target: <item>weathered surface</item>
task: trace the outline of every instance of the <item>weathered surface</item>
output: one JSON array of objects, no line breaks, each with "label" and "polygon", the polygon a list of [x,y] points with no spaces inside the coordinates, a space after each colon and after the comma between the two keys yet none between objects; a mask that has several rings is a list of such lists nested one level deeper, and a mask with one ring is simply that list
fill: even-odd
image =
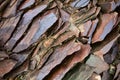
[{"label": "weathered surface", "polygon": [[117,6],[118,7],[120,4],[120,0],[109,0],[111,1],[101,2],[98,4],[103,8],[101,9],[105,12],[110,12],[115,10]]},{"label": "weathered surface", "polygon": [[120,70],[120,62],[117,66],[117,69],[115,74],[114,79],[117,78],[118,74],[119,76]]},{"label": "weathered surface", "polygon": [[[93,43],[104,40],[104,39],[108,33],[110,33],[114,26],[116,22],[118,13],[115,12],[110,14],[105,14],[101,16],[101,20],[99,26],[98,26],[96,31],[94,35],[93,34],[92,43]],[[107,19],[107,20],[106,21],[106,19]]]},{"label": "weathered surface", "polygon": [[120,55],[120,0],[0,0],[0,80],[96,80],[94,79],[100,80],[102,77],[102,80],[119,80],[120,78],[119,74],[120,70],[119,71]]},{"label": "weathered surface", "polygon": [[8,78],[10,77],[11,80],[13,80],[15,77],[23,72],[27,71],[29,67],[29,61],[27,59],[22,65],[18,67],[13,71],[11,72],[13,73],[9,73],[5,76]]},{"label": "weathered surface", "polygon": [[[95,55],[97,55],[102,58],[103,58],[103,55],[107,53],[112,47],[112,46],[119,36],[120,36],[118,30],[115,30],[117,29],[119,28],[114,29],[109,36],[107,36],[105,40],[103,40],[105,41],[95,46],[94,47],[93,51]],[[111,36],[112,36],[112,37],[111,38]]]},{"label": "weathered surface", "polygon": [[[66,44],[55,49],[54,53],[52,54],[47,62],[44,67],[40,69],[40,72],[37,78],[39,80],[43,79],[46,75],[48,75],[49,72],[56,66],[61,63],[64,58],[69,55],[70,55],[75,52],[79,50],[80,50],[81,47],[79,43],[75,43],[73,39],[72,41]],[[63,55],[60,55],[61,54]]]},{"label": "weathered surface", "polygon": [[62,42],[68,39],[73,37],[74,35],[74,33],[70,31],[66,32],[61,35],[57,38],[57,41],[56,39],[53,46],[56,46],[62,44]]},{"label": "weathered surface", "polygon": [[10,0],[6,0],[4,1],[0,0],[1,1],[0,4],[1,2],[0,7],[0,14],[1,16],[1,12],[2,14],[3,12],[8,4],[9,4]]},{"label": "weathered surface", "polygon": [[[17,63],[15,67],[17,67],[21,65],[27,58],[29,54],[13,54],[9,56],[11,57],[9,58],[11,58],[17,61]],[[27,52],[26,51],[26,53],[27,53]]]},{"label": "weathered surface", "polygon": [[7,7],[3,15],[3,17],[9,18],[7,17],[15,16],[17,13],[17,9],[20,4],[23,0],[14,0],[10,1],[10,3]]},{"label": "weathered surface", "polygon": [[81,35],[82,36],[87,36],[88,33],[91,27],[92,23],[91,21],[87,21],[87,22],[83,24],[78,27],[80,29]]},{"label": "weathered surface", "polygon": [[70,14],[69,14],[65,11],[62,9],[60,9],[60,10],[62,21],[67,22],[65,21],[69,21],[70,18]]},{"label": "weathered surface", "polygon": [[70,69],[74,67],[74,65],[82,61],[89,55],[91,47],[89,46],[91,45],[85,45],[81,44],[81,49],[73,54],[65,58],[65,60],[63,60],[63,62],[58,66],[54,69],[52,70],[54,71],[51,71],[50,75],[46,76],[47,77],[43,80],[56,80],[60,79],[61,80]]},{"label": "weathered surface", "polygon": [[18,52],[28,48],[30,45],[38,41],[38,40],[41,36],[41,35],[47,31],[57,20],[57,16],[53,13],[49,13],[49,14],[44,17],[43,17],[40,19],[39,19],[33,23],[33,24],[30,29],[28,33],[22,41],[17,45],[13,51],[14,52]]},{"label": "weathered surface", "polygon": [[87,80],[102,80],[100,75],[95,73],[91,74],[93,75]]},{"label": "weathered surface", "polygon": [[87,60],[86,64],[88,64],[90,66],[95,67],[95,70],[94,71],[99,74],[104,71],[109,69],[109,67],[107,63],[103,61],[100,57],[93,55],[92,54],[88,60]]},{"label": "weathered surface", "polygon": [[113,45],[109,51],[109,52],[104,55],[105,62],[109,63],[107,64],[112,64],[115,59],[116,58],[118,53],[119,53],[119,47],[117,43],[117,40],[116,40]]},{"label": "weathered surface", "polygon": [[76,0],[70,4],[72,5],[70,6],[77,8],[85,7],[87,5],[89,5],[87,4],[91,1],[89,0]]},{"label": "weathered surface", "polygon": [[104,71],[103,73],[102,80],[110,80],[111,78],[111,77],[108,71]]},{"label": "weathered surface", "polygon": [[43,11],[47,6],[47,4],[42,4],[44,5],[40,5],[31,10],[30,10],[23,15],[22,20],[19,25],[19,27],[17,27],[17,29],[13,35],[10,39],[6,44],[5,46],[10,50],[14,47],[17,42],[22,36],[26,30],[33,19],[33,18]]},{"label": "weathered surface", "polygon": [[85,64],[82,65],[78,67],[76,67],[75,71],[72,71],[75,73],[72,74],[68,73],[68,75],[66,75],[63,79],[63,80],[67,80],[65,79],[70,80],[80,80],[78,79],[84,80],[88,80],[88,79],[92,74],[94,72],[94,68]]},{"label": "weathered surface", "polygon": [[88,43],[91,43],[92,41],[93,33],[94,33],[99,21],[100,20],[96,19],[92,21],[92,24],[90,29],[88,33],[87,32],[87,37],[89,37],[89,39]]},{"label": "weathered surface", "polygon": [[4,51],[0,51],[0,58],[8,58],[10,56]]},{"label": "weathered surface", "polygon": [[35,3],[35,0],[25,0],[24,3],[22,3],[19,9],[21,9],[19,10],[27,8],[31,6]]},{"label": "weathered surface", "polygon": [[0,77],[2,77],[11,70],[12,70],[16,63],[17,62],[11,59],[7,59],[5,60],[0,61]]},{"label": "weathered surface", "polygon": [[75,13],[73,16],[72,14],[72,19],[70,19],[72,23],[73,22],[75,25],[79,26],[79,25],[84,23],[92,19],[96,18],[96,17],[99,13],[101,9],[100,7],[95,7],[97,6],[93,7],[88,10],[85,11],[87,12],[84,12],[80,14],[80,12],[76,17]]},{"label": "weathered surface", "polygon": [[16,28],[21,16],[21,13],[17,15],[17,16],[9,18],[6,20],[0,23],[2,24],[0,30],[0,41],[3,43],[0,45],[4,45],[6,42],[11,36],[15,28]]}]

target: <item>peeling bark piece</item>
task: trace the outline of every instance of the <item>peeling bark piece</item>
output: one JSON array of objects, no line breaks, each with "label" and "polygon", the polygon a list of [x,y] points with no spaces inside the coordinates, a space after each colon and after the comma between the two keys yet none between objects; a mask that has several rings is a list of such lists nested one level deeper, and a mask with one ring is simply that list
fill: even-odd
[{"label": "peeling bark piece", "polygon": [[87,64],[90,66],[95,67],[95,72],[99,74],[103,72],[104,71],[108,70],[109,68],[108,64],[101,59],[100,57],[93,55],[89,56],[91,57],[86,61],[86,65]]},{"label": "peeling bark piece", "polygon": [[19,9],[21,10],[29,7],[35,3],[35,0],[25,0],[25,2],[21,4],[20,8]]},{"label": "peeling bark piece", "polygon": [[63,79],[64,80],[88,80],[90,76],[91,76],[94,70],[94,68],[88,65],[84,64],[80,65],[82,66],[74,67],[76,68],[73,72],[72,74],[72,72],[67,74]]},{"label": "peeling bark piece", "polygon": [[95,73],[91,74],[93,75],[87,80],[102,80],[100,75]]},{"label": "peeling bark piece", "polygon": [[16,63],[17,62],[11,59],[5,59],[7,60],[0,61],[0,77],[4,76],[5,74],[12,70]]},{"label": "peeling bark piece", "polygon": [[65,58],[65,60],[63,60],[61,64],[54,69],[53,68],[53,72],[52,70],[51,73],[47,76],[46,77],[44,80],[62,80],[62,79],[69,70],[74,67],[74,65],[82,61],[89,55],[91,47],[89,46],[91,45],[85,45],[81,44],[81,49],[73,54]]},{"label": "peeling bark piece", "polygon": [[91,27],[92,23],[91,21],[87,21],[87,22],[80,25],[79,25],[78,29],[79,28],[81,32],[81,36],[87,36],[88,33]]},{"label": "peeling bark piece", "polygon": [[92,37],[95,30],[97,26],[99,20],[97,19],[96,19],[92,21],[91,28],[90,28],[88,33],[87,36],[88,38],[89,36],[89,40],[88,42],[90,45]]},{"label": "peeling bark piece", "polygon": [[20,19],[21,15],[21,13],[17,15],[17,16],[9,18],[4,21],[3,22],[3,23],[0,29],[0,41],[2,41],[2,44],[0,45],[3,45],[7,42],[5,41],[9,41],[8,40],[11,36],[11,35],[16,27]]},{"label": "peeling bark piece", "polygon": [[31,27],[31,28],[23,40],[17,45],[13,51],[14,52],[19,52],[25,49],[26,49],[32,44],[38,41],[38,40],[41,36],[43,34],[56,22],[58,18],[57,18],[56,14],[52,13],[49,13],[49,14],[43,17],[41,17],[43,18],[34,23],[33,24]]},{"label": "peeling bark piece", "polygon": [[46,9],[47,5],[48,4],[42,4],[44,5],[40,5],[31,10],[30,10],[24,14],[21,20],[22,20],[19,25],[17,29],[11,38],[6,44],[5,47],[7,47],[8,50],[11,50],[19,39],[20,39],[26,30],[33,19],[35,17],[45,9]]},{"label": "peeling bark piece", "polygon": [[70,4],[72,7],[79,8],[87,6],[90,1],[91,0],[76,0]]},{"label": "peeling bark piece", "polygon": [[17,11],[17,8],[23,0],[11,0],[10,4],[8,5],[4,13],[3,12],[3,17],[7,18],[13,16],[15,16]]},{"label": "peeling bark piece", "polygon": [[[101,21],[97,28],[96,32],[94,34],[92,39],[92,43],[98,42],[104,40],[104,38],[108,35],[106,34],[110,33],[113,28],[115,24],[117,19],[117,15],[118,15],[115,11],[114,13],[108,14],[103,14],[101,17]],[[106,21],[106,19],[107,19],[107,20]]]},{"label": "peeling bark piece", "polygon": [[79,50],[80,50],[81,47],[79,43],[75,43],[73,39],[72,41],[71,41],[68,43],[64,45],[57,47],[54,52],[50,57],[48,61],[45,63],[44,67],[40,69],[37,79],[40,80],[41,80],[50,73],[51,70],[56,66],[61,63],[64,58],[69,55],[70,55],[75,52]]}]

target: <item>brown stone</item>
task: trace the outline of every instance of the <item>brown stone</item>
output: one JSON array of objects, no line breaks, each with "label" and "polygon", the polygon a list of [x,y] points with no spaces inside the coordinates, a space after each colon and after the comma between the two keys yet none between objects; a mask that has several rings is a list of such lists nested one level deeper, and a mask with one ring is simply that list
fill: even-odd
[{"label": "brown stone", "polygon": [[50,14],[49,12],[49,14],[45,16],[40,19],[38,19],[38,20],[34,22],[29,31],[22,41],[17,45],[13,51],[14,52],[19,52],[25,49],[26,49],[32,44],[38,41],[38,40],[42,35],[43,34],[56,22],[58,18],[57,18],[56,14],[55,14],[51,12]]},{"label": "brown stone", "polygon": [[7,17],[15,16],[17,13],[17,8],[23,0],[14,0],[10,1],[10,2],[3,14],[2,17],[9,18]]},{"label": "brown stone", "polygon": [[91,29],[90,27],[88,34],[87,32],[87,37],[89,37],[89,39],[88,43],[90,44],[92,41],[91,40],[93,36],[93,32],[94,33],[99,21],[100,20],[96,19],[92,21]]},{"label": "brown stone", "polygon": [[74,65],[82,61],[89,55],[91,47],[89,46],[91,45],[83,45],[81,42],[81,49],[73,54],[67,57],[63,60],[61,64],[51,71],[51,73],[47,76],[46,77],[44,80],[56,80],[60,79],[61,80],[70,69],[74,67]]},{"label": "brown stone", "polygon": [[92,23],[91,21],[86,21],[88,22],[84,23],[81,25],[79,27],[81,34],[81,36],[87,36],[88,33],[91,27]]},{"label": "brown stone", "polygon": [[21,13],[19,14],[14,17],[9,18],[6,20],[0,23],[4,23],[1,25],[0,32],[0,41],[2,41],[2,44],[0,45],[3,45],[7,42],[5,41],[9,41],[8,40],[11,36],[17,25],[18,24],[21,17]]},{"label": "brown stone", "polygon": [[71,42],[70,40],[70,42],[66,44],[56,48],[54,52],[50,57],[48,61],[45,63],[44,67],[40,69],[37,79],[42,79],[49,74],[52,69],[59,64],[60,64],[65,57],[72,54],[77,51],[80,50],[81,47],[79,43],[75,43],[73,39]]},{"label": "brown stone", "polygon": [[115,13],[108,14],[104,14],[100,17],[100,21],[98,27],[97,25],[97,29],[93,36],[92,41],[92,43],[98,42],[104,40],[104,39],[107,35],[107,34],[111,32],[116,22],[118,13],[114,12]]},{"label": "brown stone", "polygon": [[[106,38],[103,42],[97,44],[95,47],[95,44],[93,48],[93,52],[96,56],[97,55],[102,58],[103,58],[103,54],[104,55],[110,50],[117,39],[120,35],[119,36],[118,30],[115,30],[119,28],[116,27]],[[111,36],[112,36],[112,37],[111,38]]]},{"label": "brown stone", "polygon": [[87,64],[90,66],[95,67],[95,70],[94,71],[98,74],[103,73],[101,72],[105,71],[109,69],[109,65],[105,62],[99,57],[94,55],[89,56],[91,57],[86,61],[86,65]]},{"label": "brown stone", "polygon": [[36,6],[34,9],[30,10],[24,14],[22,18],[20,23],[21,23],[17,28],[17,29],[14,34],[6,44],[5,46],[6,46],[8,50],[10,50],[14,47],[17,42],[23,35],[26,30],[33,19],[33,18],[43,11],[47,6],[47,4],[43,4],[43,5]]},{"label": "brown stone", "polygon": [[19,9],[21,9],[19,10],[27,8],[31,6],[35,3],[35,0],[25,0],[24,3],[23,2]]},{"label": "brown stone", "polygon": [[101,6],[102,10],[102,11],[107,12],[111,12],[115,10],[117,6],[118,7],[120,4],[120,0],[111,0],[104,2],[100,2],[99,5]]},{"label": "brown stone", "polygon": [[13,80],[15,77],[23,72],[27,71],[29,67],[29,60],[26,60],[22,65],[18,67],[14,70],[6,75],[6,77],[11,77],[9,79]]},{"label": "brown stone", "polygon": [[7,60],[0,61],[0,77],[3,77],[4,75],[12,70],[16,63],[17,62],[11,59],[5,59]]}]

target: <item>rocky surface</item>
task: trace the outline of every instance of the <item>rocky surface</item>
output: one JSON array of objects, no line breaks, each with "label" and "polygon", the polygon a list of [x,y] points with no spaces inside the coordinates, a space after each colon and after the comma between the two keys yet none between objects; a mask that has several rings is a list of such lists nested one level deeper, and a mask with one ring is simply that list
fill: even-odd
[{"label": "rocky surface", "polygon": [[120,74],[119,76],[120,70],[120,0],[0,0],[0,80],[120,80]]}]

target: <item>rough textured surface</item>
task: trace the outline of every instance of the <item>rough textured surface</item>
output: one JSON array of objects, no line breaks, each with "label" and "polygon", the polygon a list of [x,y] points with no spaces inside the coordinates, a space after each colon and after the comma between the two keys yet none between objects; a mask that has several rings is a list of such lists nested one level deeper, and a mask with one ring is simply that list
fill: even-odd
[{"label": "rough textured surface", "polygon": [[45,76],[47,77],[43,80],[55,80],[62,79],[69,70],[76,64],[83,61],[89,54],[90,53],[90,49],[91,49],[90,45],[85,45],[81,44],[81,49],[73,54],[69,56],[64,60],[63,61],[63,62],[52,71],[51,72],[49,76]]},{"label": "rough textured surface", "polygon": [[73,79],[77,80],[81,79],[82,80],[88,80],[88,79],[92,74],[94,70],[94,68],[85,64],[84,65],[77,67],[77,71],[76,69],[75,72],[72,74],[67,73],[69,74],[67,75],[62,79],[65,80],[67,79],[68,80],[73,80]]},{"label": "rough textured surface", "polygon": [[0,0],[0,80],[102,80],[120,80],[120,65],[119,67],[120,61],[120,0]]},{"label": "rough textured surface", "polygon": [[[70,55],[75,52],[79,50],[80,50],[81,47],[79,43],[75,43],[74,40],[64,45],[57,48],[56,49],[53,54],[54,55],[51,55],[49,59],[51,59],[44,65],[46,66],[41,69],[40,68],[40,72],[37,79],[43,79],[52,69],[53,68],[57,65],[61,63],[61,62],[66,56]],[[63,55],[58,55],[61,54]]]},{"label": "rough textured surface", "polygon": [[[93,37],[92,41],[93,43],[104,40],[104,39],[109,32],[110,34],[110,32],[113,28],[115,24],[117,19],[117,15],[119,15],[115,12],[110,14],[105,14],[101,16],[101,21],[98,27],[97,28],[97,29]],[[106,21],[106,19],[107,19],[107,20]]]},{"label": "rough textured surface", "polygon": [[107,63],[102,60],[97,56],[93,55],[92,54],[88,60],[87,60],[86,64],[88,64],[90,66],[95,67],[95,72],[99,74],[104,71],[109,69],[109,67]]},{"label": "rough textured surface", "polygon": [[[11,59],[7,59],[5,60],[0,61],[0,77],[2,77],[7,73],[12,70],[16,63],[17,62]],[[9,66],[9,67],[8,68],[8,66]]]}]

